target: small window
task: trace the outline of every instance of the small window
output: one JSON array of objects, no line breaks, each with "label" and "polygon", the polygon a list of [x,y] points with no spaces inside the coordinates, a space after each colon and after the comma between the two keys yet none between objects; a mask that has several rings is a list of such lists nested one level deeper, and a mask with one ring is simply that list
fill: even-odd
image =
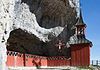
[{"label": "small window", "polygon": [[83,28],[79,28],[78,34],[80,35],[84,34],[84,29]]}]

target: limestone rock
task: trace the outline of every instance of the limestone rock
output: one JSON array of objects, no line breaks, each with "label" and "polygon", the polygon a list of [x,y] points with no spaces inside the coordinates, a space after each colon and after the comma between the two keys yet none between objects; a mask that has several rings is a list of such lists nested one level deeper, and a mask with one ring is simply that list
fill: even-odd
[{"label": "limestone rock", "polygon": [[[7,46],[8,50],[10,50],[24,53],[28,53],[38,55],[49,56],[53,56],[62,55],[66,56],[70,55],[65,53],[68,52],[69,52],[68,48],[63,49],[61,54],[59,54],[58,48],[55,47],[55,45],[57,42],[57,40],[64,40],[62,41],[66,44],[70,37],[71,36],[74,34],[74,30],[73,27],[75,24],[77,20],[77,14],[76,7],[71,7],[70,2],[69,4],[69,0],[22,0],[20,4],[24,3],[28,5],[29,7],[30,12],[35,14],[36,15],[36,19],[39,25],[44,28],[47,29],[53,28],[59,26],[63,27],[64,29],[56,38],[53,34],[52,36],[53,33],[52,33],[47,37],[51,40],[48,42],[39,41],[41,40],[33,34],[29,34],[29,33],[20,29],[14,30],[10,33],[10,38],[9,36],[8,43],[9,45]],[[19,4],[20,3],[15,3],[15,13],[21,13],[21,11],[17,12],[16,11]],[[27,21],[29,19],[22,19]],[[16,18],[19,19],[21,18]],[[79,0],[75,0],[77,1]]]}]

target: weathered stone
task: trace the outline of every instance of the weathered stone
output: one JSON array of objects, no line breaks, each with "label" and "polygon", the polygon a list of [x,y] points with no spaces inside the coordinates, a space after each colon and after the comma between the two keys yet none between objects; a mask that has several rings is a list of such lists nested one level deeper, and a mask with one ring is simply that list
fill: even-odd
[{"label": "weathered stone", "polygon": [[[63,40],[65,44],[66,44],[69,39],[70,36],[74,34],[74,30],[72,28],[76,22],[77,20],[76,15],[77,17],[77,14],[75,8],[72,8],[70,5],[68,0],[22,0],[21,4],[22,3],[24,3],[28,5],[29,7],[30,12],[35,14],[37,19],[37,21],[41,27],[43,27],[49,29],[55,27],[60,26],[64,27],[64,30],[60,33],[58,37],[55,37],[51,34],[47,36],[49,37],[51,41],[49,42],[43,43],[45,42],[40,41],[35,35],[29,34],[27,33],[29,32],[26,32],[20,29],[12,31],[8,40],[9,46],[7,46],[8,50],[16,51],[24,53],[29,53],[38,55],[49,56],[53,56],[60,55],[69,56],[69,53],[65,53],[69,51],[68,49],[70,48],[66,48],[62,50],[62,53],[59,53],[58,49],[55,45],[58,39],[59,40]],[[15,8],[17,6],[16,4]]]}]

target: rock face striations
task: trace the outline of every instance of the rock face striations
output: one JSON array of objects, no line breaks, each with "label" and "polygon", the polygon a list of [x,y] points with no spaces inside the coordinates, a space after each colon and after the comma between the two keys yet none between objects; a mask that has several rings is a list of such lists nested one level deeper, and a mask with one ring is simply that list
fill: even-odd
[{"label": "rock face striations", "polygon": [[[22,0],[22,2],[26,3],[29,7],[30,8],[30,12],[31,12],[35,13],[37,20],[40,26],[47,28],[51,28],[59,26],[63,26],[63,27],[67,24],[73,23],[73,24],[76,22],[73,22],[76,18],[77,14],[75,9],[77,8],[72,8],[71,5],[70,5],[68,0],[32,0],[28,1],[26,0]],[[73,21],[69,21],[72,20],[73,20]]]},{"label": "rock face striations", "polygon": [[[15,12],[14,13],[18,14],[22,13],[23,10],[22,8],[22,11],[17,11],[19,10],[21,6],[25,6],[21,4],[24,4],[28,6],[29,10],[28,12],[23,12],[28,14],[29,12],[35,14],[36,18],[37,23],[38,21],[39,26],[45,29],[52,29],[54,30],[51,30],[53,31],[47,34],[49,35],[45,35],[48,37],[49,41],[43,41],[39,38],[41,37],[36,36],[36,34],[31,34],[28,32],[22,29],[16,29],[11,32],[8,41],[7,49],[12,51],[16,51],[19,52],[32,54],[36,55],[49,56],[69,56],[69,54],[68,54],[70,50],[68,47],[67,42],[69,41],[70,35],[71,37],[74,33],[74,26],[77,21],[78,13],[77,8],[79,3],[77,2],[80,0],[21,0],[17,1],[17,0],[16,1],[14,9]],[[58,47],[56,47],[56,43],[57,45],[59,40],[61,40],[64,45],[64,49],[63,47],[62,51],[59,51]],[[21,24],[28,23],[25,21],[28,21],[28,17],[27,19],[23,19],[24,23],[23,21]],[[14,20],[21,20],[21,18],[15,17]],[[61,28],[58,28],[58,31],[55,27],[62,27],[63,29],[62,31]],[[33,16],[28,16],[29,18]],[[40,34],[42,35],[41,31]],[[52,28],[54,28],[56,29],[54,29]],[[24,14],[23,15],[24,17]],[[31,25],[31,22],[30,23]]]}]

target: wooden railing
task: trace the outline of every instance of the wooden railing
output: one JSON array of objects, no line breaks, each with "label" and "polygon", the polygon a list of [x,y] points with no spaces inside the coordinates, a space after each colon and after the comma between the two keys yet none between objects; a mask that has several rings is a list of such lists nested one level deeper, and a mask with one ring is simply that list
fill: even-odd
[{"label": "wooden railing", "polygon": [[7,51],[7,62],[6,63],[8,67],[16,67],[20,66],[18,67],[22,66],[26,66],[30,67],[37,66],[35,67],[46,66],[70,66],[70,59],[66,59],[68,58],[61,56],[57,56],[53,57],[55,56],[50,57],[36,56],[38,55],[25,54],[17,52],[11,51]]},{"label": "wooden railing", "polygon": [[91,65],[95,65],[100,66],[100,60],[91,60]]}]

